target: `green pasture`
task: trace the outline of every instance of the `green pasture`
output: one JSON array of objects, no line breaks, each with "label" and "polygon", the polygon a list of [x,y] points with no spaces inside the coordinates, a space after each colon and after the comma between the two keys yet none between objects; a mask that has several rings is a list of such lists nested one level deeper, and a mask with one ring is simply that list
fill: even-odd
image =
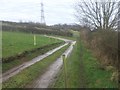
[{"label": "green pasture", "polygon": [[2,57],[5,58],[10,56],[14,56],[14,55],[22,53],[22,52],[31,50],[35,48],[41,47],[46,45],[51,44],[58,42],[62,42],[59,40],[58,40],[46,37],[42,35],[36,35],[36,41],[37,45],[34,46],[34,36],[33,34],[29,34],[17,32],[2,32]]}]

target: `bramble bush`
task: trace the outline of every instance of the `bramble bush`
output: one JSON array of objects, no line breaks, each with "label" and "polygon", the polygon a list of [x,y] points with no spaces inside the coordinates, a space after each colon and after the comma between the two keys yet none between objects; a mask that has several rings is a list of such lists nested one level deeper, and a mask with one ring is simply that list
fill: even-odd
[{"label": "bramble bush", "polygon": [[91,31],[87,30],[83,29],[85,30],[81,30],[81,38],[87,47],[93,50],[95,55],[100,60],[101,64],[106,65],[104,66],[109,65],[111,65],[116,67],[117,68],[119,63],[118,60],[118,51],[120,51],[118,47],[118,39],[119,41],[118,36],[118,32],[113,30],[101,30]]}]

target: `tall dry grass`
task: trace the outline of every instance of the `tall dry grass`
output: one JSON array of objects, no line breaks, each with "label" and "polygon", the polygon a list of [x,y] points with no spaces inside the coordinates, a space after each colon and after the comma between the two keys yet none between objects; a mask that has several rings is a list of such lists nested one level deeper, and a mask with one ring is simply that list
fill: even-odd
[{"label": "tall dry grass", "polygon": [[93,50],[94,55],[97,57],[101,64],[106,66],[107,65],[111,65],[117,67],[118,67],[119,64],[118,59],[118,50],[119,52],[118,45],[118,33],[117,31],[109,30],[100,30],[93,32],[92,32],[88,30],[83,29],[82,31],[81,29],[81,38],[86,46],[92,50]]}]

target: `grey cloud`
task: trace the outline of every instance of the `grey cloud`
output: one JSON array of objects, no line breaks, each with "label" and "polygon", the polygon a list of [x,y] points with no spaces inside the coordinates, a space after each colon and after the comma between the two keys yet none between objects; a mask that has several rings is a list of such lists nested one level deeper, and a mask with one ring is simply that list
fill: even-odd
[{"label": "grey cloud", "polygon": [[[20,1],[16,0],[0,0],[0,19],[3,20],[20,21],[20,20],[25,21],[31,21],[40,22],[40,9],[41,11],[40,2],[41,4],[40,0],[18,0]],[[65,23],[72,23],[76,22],[74,20],[73,12],[74,14],[74,7],[72,5],[74,4],[74,0],[58,0],[60,1],[56,0],[43,0],[44,4],[45,15],[46,23],[48,24]]]}]

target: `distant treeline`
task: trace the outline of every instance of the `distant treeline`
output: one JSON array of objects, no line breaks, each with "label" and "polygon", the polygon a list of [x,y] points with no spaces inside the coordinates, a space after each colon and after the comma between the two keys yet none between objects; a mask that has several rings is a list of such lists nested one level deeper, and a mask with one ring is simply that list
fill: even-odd
[{"label": "distant treeline", "polygon": [[42,34],[57,35],[63,36],[67,36],[71,37],[72,35],[73,34],[69,31],[71,29],[68,28],[69,30],[66,29],[65,30],[65,26],[63,29],[62,25],[57,25],[59,26],[54,25],[56,26],[52,25],[54,26],[49,26],[41,25],[38,23],[23,23],[9,22],[3,21],[2,26],[2,30],[5,31],[13,31],[22,32],[29,33]]},{"label": "distant treeline", "polygon": [[43,28],[55,30],[61,30],[59,31],[64,30],[72,30],[70,29],[77,31],[79,31],[81,27],[80,25],[74,24],[69,25],[67,24],[58,24],[47,26],[48,25],[43,25],[39,23],[31,22],[14,22],[6,21],[2,21],[3,25],[11,25],[9,26],[13,25],[11,26],[22,27],[34,27]]},{"label": "distant treeline", "polygon": [[36,29],[38,28],[30,27],[21,27],[7,26],[2,26],[2,30],[5,31],[11,31],[24,32],[29,33],[42,34],[56,35],[66,36],[70,36],[68,37],[72,36],[72,33],[71,33],[67,31],[62,31],[52,30],[48,30],[44,28]]}]

